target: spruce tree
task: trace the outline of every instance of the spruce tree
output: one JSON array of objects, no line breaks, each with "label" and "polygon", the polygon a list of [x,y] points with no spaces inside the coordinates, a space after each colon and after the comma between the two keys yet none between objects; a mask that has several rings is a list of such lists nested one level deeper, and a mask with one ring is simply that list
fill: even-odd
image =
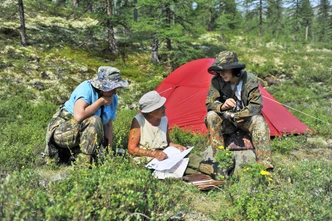
[{"label": "spruce tree", "polygon": [[308,39],[309,33],[311,26],[313,18],[313,10],[309,0],[290,0],[290,1],[286,3],[290,6],[287,9],[288,12],[287,17],[289,27],[292,31],[292,39],[293,41],[306,40]]},{"label": "spruce tree", "polygon": [[301,26],[303,27],[304,31],[304,38],[306,42],[308,40],[309,30],[311,28],[313,17],[313,10],[309,0],[301,0],[300,3],[300,10],[299,12],[301,20]]},{"label": "spruce tree", "polygon": [[150,44],[148,48],[151,50],[151,61],[158,62],[166,62],[171,70],[173,70],[189,59],[193,59],[201,56],[200,51],[195,50],[193,43],[201,33],[200,28],[196,23],[194,14],[193,1],[159,0],[148,0],[144,1],[137,1],[135,7],[137,9],[137,20],[132,23],[133,37],[140,40],[143,45],[147,40]]},{"label": "spruce tree", "polygon": [[93,11],[95,15],[99,22],[99,25],[104,28],[105,32],[107,33],[107,37],[108,45],[107,49],[110,53],[124,57],[124,52],[122,48],[127,45],[126,41],[129,39],[126,37],[130,36],[130,28],[129,24],[132,19],[132,16],[130,16],[133,6],[132,2],[126,1],[99,0],[94,2],[94,6]]},{"label": "spruce tree", "polygon": [[282,0],[269,0],[267,4],[266,21],[265,26],[264,24],[265,33],[273,38],[278,38],[282,36],[286,33],[284,29],[284,16],[283,11]]},{"label": "spruce tree", "polygon": [[241,21],[241,15],[237,9],[237,5],[235,0],[214,0],[206,1],[202,0],[200,1],[196,1],[197,5],[196,13],[197,17],[197,22],[201,24],[207,31],[219,31],[223,32],[231,30],[235,30],[240,27]]},{"label": "spruce tree", "polygon": [[268,5],[267,4],[267,0],[244,0],[242,6],[244,8],[245,12],[245,31],[247,32],[251,32],[255,31],[259,36],[263,36],[263,27],[265,16],[266,18],[265,13]]},{"label": "spruce tree", "polygon": [[332,9],[330,5],[329,0],[320,0],[320,4],[318,6],[318,10],[316,22],[317,24],[317,31],[315,37],[316,35],[317,40],[323,42],[327,42],[327,43],[332,41]]}]

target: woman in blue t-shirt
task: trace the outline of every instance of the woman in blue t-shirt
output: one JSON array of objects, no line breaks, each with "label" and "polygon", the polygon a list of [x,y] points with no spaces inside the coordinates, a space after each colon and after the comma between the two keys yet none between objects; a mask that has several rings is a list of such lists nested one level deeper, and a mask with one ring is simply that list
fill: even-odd
[{"label": "woman in blue t-shirt", "polygon": [[120,72],[117,68],[106,66],[101,66],[98,70],[97,77],[83,82],[75,88],[70,97],[56,112],[53,116],[48,126],[46,137],[46,147],[44,155],[50,159],[54,158],[57,163],[69,163],[73,160],[76,160],[78,156],[90,163],[97,160],[98,155],[101,151],[101,143],[105,143],[111,146],[113,130],[112,122],[116,116],[116,109],[118,105],[118,97],[116,93],[117,88],[128,87],[128,81],[121,79]]}]

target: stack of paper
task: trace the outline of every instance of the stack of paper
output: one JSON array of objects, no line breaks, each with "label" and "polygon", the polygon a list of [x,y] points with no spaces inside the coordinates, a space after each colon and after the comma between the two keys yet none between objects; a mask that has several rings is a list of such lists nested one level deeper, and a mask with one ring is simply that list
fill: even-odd
[{"label": "stack of paper", "polygon": [[170,178],[179,178],[183,177],[183,175],[186,169],[189,162],[189,158],[185,158],[183,159],[182,159],[170,169],[168,170],[158,171],[160,170],[154,170],[153,175],[157,178],[161,179]]},{"label": "stack of paper", "polygon": [[193,147],[189,147],[188,149],[181,152],[180,150],[172,146],[166,148],[163,152],[165,152],[168,156],[168,158],[162,161],[160,161],[156,159],[154,159],[147,164],[146,167],[150,169],[154,169],[155,171],[153,172],[154,176],[160,179],[163,179],[172,177],[176,178],[180,178],[182,177],[187,166],[189,162],[189,158],[184,158],[185,156],[189,154]]}]

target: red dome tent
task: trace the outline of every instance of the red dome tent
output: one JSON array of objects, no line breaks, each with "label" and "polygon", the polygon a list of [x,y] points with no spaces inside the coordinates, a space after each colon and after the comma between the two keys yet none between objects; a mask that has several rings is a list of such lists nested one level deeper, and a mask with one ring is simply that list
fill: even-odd
[{"label": "red dome tent", "polygon": [[[156,89],[161,95],[167,98],[166,105],[166,115],[169,120],[169,124],[171,128],[176,125],[181,128],[190,130],[194,132],[205,133],[207,130],[204,121],[205,116],[207,112],[205,105],[206,97],[212,75],[207,72],[207,70],[216,59],[211,58],[203,58],[186,63],[173,72],[165,79],[161,83]],[[271,96],[261,85],[260,88],[263,98],[264,106],[262,112],[269,125],[271,136],[280,136],[284,134],[301,134],[311,130],[306,125],[301,122],[284,107]]]}]

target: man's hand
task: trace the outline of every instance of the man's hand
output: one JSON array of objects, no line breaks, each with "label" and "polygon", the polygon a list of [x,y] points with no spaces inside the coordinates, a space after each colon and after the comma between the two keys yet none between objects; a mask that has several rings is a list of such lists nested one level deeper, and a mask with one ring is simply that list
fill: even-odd
[{"label": "man's hand", "polygon": [[223,104],[221,107],[221,110],[226,110],[234,108],[236,105],[236,101],[232,98],[228,98]]}]

